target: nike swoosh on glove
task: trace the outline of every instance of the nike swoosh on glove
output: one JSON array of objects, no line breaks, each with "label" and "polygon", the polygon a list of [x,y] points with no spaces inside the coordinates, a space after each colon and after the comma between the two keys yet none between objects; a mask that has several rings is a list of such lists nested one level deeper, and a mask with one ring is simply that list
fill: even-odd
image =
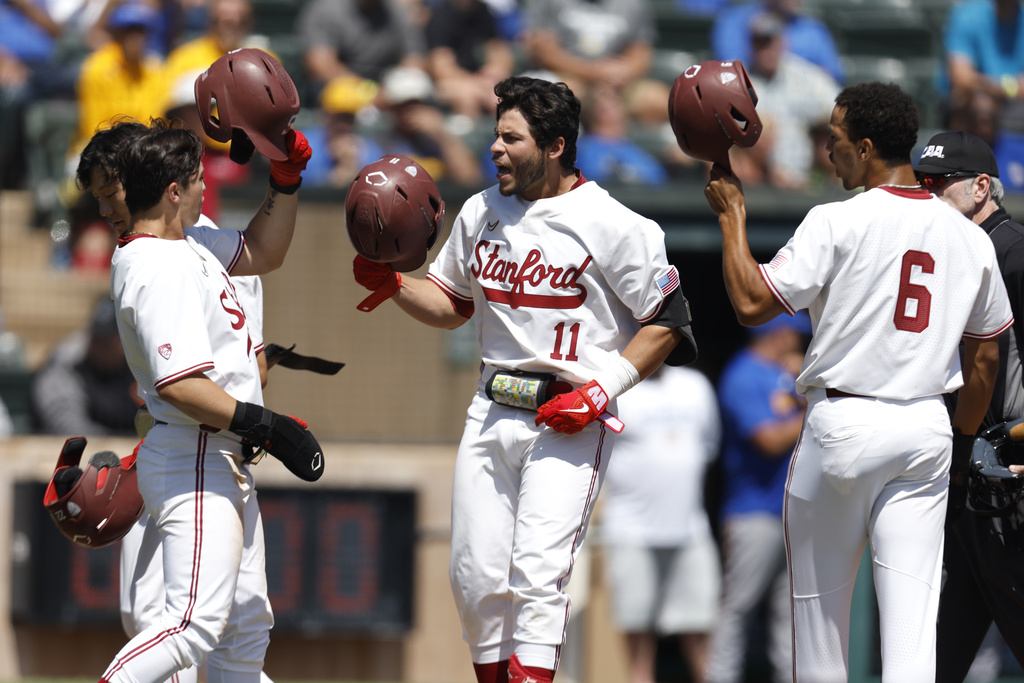
[{"label": "nike swoosh on glove", "polygon": [[556,396],[538,408],[535,425],[539,426],[545,424],[558,432],[568,434],[576,434],[593,421],[605,410],[609,401],[608,395],[595,379],[575,391]]}]

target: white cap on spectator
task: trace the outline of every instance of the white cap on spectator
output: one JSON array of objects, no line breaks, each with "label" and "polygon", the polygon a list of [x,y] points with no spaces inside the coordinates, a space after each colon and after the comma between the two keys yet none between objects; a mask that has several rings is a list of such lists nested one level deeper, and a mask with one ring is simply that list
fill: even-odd
[{"label": "white cap on spectator", "polygon": [[432,79],[426,71],[415,67],[396,67],[387,72],[382,81],[382,89],[384,96],[389,103],[396,105],[414,101],[423,102],[429,101],[433,97],[434,91]]}]

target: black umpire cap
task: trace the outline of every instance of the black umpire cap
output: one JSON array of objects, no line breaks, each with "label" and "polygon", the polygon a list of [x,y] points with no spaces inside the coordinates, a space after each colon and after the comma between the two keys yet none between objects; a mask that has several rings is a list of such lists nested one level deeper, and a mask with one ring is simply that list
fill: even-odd
[{"label": "black umpire cap", "polygon": [[933,136],[924,148],[915,170],[918,175],[942,175],[955,172],[985,174],[995,177],[999,176],[998,166],[993,152],[989,145],[979,137],[970,133],[957,131],[939,133]]}]

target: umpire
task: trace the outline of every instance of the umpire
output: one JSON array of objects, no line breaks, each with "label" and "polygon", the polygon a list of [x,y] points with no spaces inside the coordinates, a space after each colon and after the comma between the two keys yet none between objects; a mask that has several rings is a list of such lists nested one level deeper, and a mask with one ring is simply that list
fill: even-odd
[{"label": "umpire", "polygon": [[[966,500],[966,472],[957,480],[955,463],[951,476],[944,556],[945,579],[941,595],[938,619],[936,683],[962,683],[993,620],[1019,663],[1024,663],[1024,509],[1018,506],[1007,518],[982,517],[963,510]],[[919,180],[937,196],[980,226],[992,239],[1015,319],[1012,327],[999,338],[1000,360],[996,385],[982,428],[1024,417],[1024,393],[1021,340],[1024,336],[1024,226],[1013,221],[1001,204],[1004,194],[993,152],[981,138],[966,132],[943,132],[932,137],[924,149],[916,169]],[[1014,461],[1024,464],[1019,451]]]}]

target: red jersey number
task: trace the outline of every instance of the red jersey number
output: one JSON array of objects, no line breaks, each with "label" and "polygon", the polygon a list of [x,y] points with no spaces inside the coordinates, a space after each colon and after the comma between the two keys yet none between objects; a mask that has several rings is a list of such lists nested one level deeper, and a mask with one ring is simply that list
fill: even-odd
[{"label": "red jersey number", "polygon": [[578,361],[577,348],[579,333],[581,325],[579,322],[572,324],[569,329],[567,353],[563,356],[562,349],[565,333],[565,322],[560,322],[555,325],[555,338],[554,349],[549,357],[554,360],[565,360],[573,362]]},{"label": "red jersey number", "polygon": [[[920,333],[928,327],[930,313],[931,295],[928,289],[922,285],[910,283],[910,279],[914,266],[919,266],[922,272],[930,274],[934,272],[935,261],[928,253],[909,249],[903,256],[898,296],[893,320],[897,329],[915,333]],[[907,316],[908,300],[916,300],[916,314],[912,316]]]}]

